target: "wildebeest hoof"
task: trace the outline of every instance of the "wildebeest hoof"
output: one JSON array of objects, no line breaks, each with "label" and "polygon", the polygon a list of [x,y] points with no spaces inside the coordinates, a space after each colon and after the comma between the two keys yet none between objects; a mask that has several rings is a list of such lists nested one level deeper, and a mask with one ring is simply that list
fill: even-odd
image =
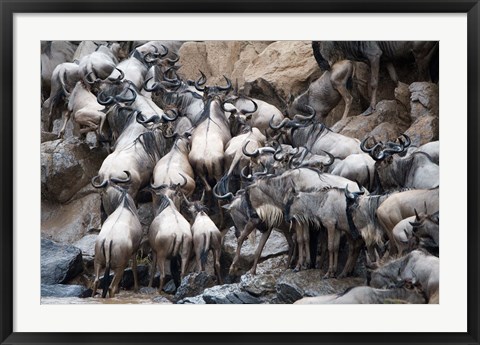
[{"label": "wildebeest hoof", "polygon": [[295,271],[295,273],[300,271],[300,269],[298,266],[294,268],[293,271],[294,273]]}]

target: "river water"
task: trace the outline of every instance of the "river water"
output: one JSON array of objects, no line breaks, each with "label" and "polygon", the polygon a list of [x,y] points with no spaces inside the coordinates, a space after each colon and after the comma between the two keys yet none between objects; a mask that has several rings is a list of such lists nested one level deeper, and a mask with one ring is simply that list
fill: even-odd
[{"label": "river water", "polygon": [[67,304],[171,304],[171,302],[165,297],[155,292],[151,293],[136,293],[132,291],[121,291],[112,298],[101,298],[99,294],[95,298],[59,297],[41,297],[41,304],[54,304],[58,305]]}]

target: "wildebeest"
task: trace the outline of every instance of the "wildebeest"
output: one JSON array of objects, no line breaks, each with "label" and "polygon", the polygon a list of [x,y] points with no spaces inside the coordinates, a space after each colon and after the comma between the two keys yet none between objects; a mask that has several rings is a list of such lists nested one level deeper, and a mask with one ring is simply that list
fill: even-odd
[{"label": "wildebeest", "polygon": [[[315,109],[316,113],[316,121],[324,123],[327,116],[337,105],[342,98],[345,103],[345,108],[341,119],[346,118],[350,111],[353,100],[351,93],[353,87],[354,81],[358,80],[357,75],[357,69],[366,70],[366,65],[362,63],[347,60],[343,60],[335,63],[330,70],[325,71],[318,79],[311,83],[307,90],[292,101],[288,111],[291,118],[296,114],[309,114],[309,110],[304,106],[309,105]],[[354,83],[359,86],[366,83]]]},{"label": "wildebeest", "polygon": [[384,304],[395,303],[422,304],[427,303],[423,293],[420,288],[414,287],[410,288],[402,287],[398,287],[390,289],[378,289],[367,286],[358,286],[350,288],[339,294],[327,295],[312,297],[305,297],[293,303],[296,304]]},{"label": "wildebeest", "polygon": [[192,247],[192,236],[190,224],[177,209],[172,200],[163,194],[160,194],[155,205],[155,217],[149,228],[148,237],[153,257],[151,268],[149,287],[152,286],[153,280],[157,267],[160,272],[160,279],[159,294],[162,290],[165,282],[166,272],[166,264],[167,260],[177,260],[180,255],[181,261],[181,277],[185,276]]},{"label": "wildebeest", "polygon": [[377,183],[380,190],[387,190],[403,188],[415,188],[419,189],[434,188],[439,186],[439,166],[433,162],[431,157],[427,153],[418,150],[407,156],[403,157],[397,155],[403,153],[410,144],[410,138],[403,133],[403,136],[407,140],[404,142],[400,139],[400,145],[389,141],[386,145],[382,145],[381,149],[375,149],[380,144],[377,144],[371,148],[366,147],[366,142],[369,138],[364,139],[360,147],[365,152],[369,153],[372,158],[376,161],[375,166],[377,177]]},{"label": "wildebeest", "polygon": [[407,282],[421,285],[425,293],[428,303],[439,303],[439,258],[420,250],[415,250],[400,258],[392,260],[384,264],[379,265],[371,274],[371,278],[369,282],[370,287],[383,288],[395,287],[398,283]]},{"label": "wildebeest", "polygon": [[361,115],[369,115],[375,111],[377,100],[377,93],[379,77],[380,62],[385,61],[389,63],[387,66],[392,79],[397,85],[398,79],[395,70],[391,62],[397,59],[410,57],[413,53],[418,68],[420,81],[429,80],[428,72],[429,62],[437,46],[437,42],[429,41],[320,41],[313,41],[312,45],[314,57],[319,65],[323,70],[329,70],[331,65],[337,61],[345,59],[364,62],[370,65],[371,72],[370,87],[371,95],[370,106]]},{"label": "wildebeest", "polygon": [[[134,202],[125,190],[121,190],[121,200],[115,211],[106,219],[98,236],[95,243],[95,255],[94,264],[95,278],[92,297],[95,295],[100,281],[100,271],[105,267],[102,297],[106,297],[107,292],[111,298],[118,292],[119,284],[121,280],[125,269],[128,265],[130,258],[132,259],[132,269],[134,277],[134,287],[136,292],[138,289],[138,283],[136,254],[141,242],[142,234],[142,229]],[[110,285],[109,280],[110,269],[114,270],[114,277]],[[116,186],[113,188],[120,188]]]},{"label": "wildebeest", "polygon": [[204,271],[207,258],[209,252],[212,251],[213,255],[213,261],[214,271],[217,277],[217,281],[219,284],[223,284],[220,269],[220,259],[222,247],[222,239],[227,229],[224,229],[223,234],[206,213],[207,209],[203,204],[204,193],[200,201],[190,202],[185,198],[186,205],[194,220],[191,226],[191,228],[193,239],[193,249],[195,256],[197,267],[197,271]]}]

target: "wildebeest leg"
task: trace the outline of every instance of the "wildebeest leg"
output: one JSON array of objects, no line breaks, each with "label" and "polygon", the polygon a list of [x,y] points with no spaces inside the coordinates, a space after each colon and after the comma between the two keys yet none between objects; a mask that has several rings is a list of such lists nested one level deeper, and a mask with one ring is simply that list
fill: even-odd
[{"label": "wildebeest leg", "polygon": [[396,72],[396,70],[392,62],[388,62],[386,65],[387,70],[391,79],[395,84],[397,87],[399,81],[398,76]]},{"label": "wildebeest leg", "polygon": [[335,235],[335,225],[333,224],[326,224],[327,232],[328,249],[329,257],[329,261],[328,270],[326,274],[325,274],[323,278],[325,279],[327,278],[331,278],[335,277],[334,265]]},{"label": "wildebeest leg", "polygon": [[271,233],[273,228],[270,227],[268,230],[263,233],[261,237],[255,253],[255,256],[253,265],[250,271],[251,274],[254,275],[256,274],[256,267],[258,263],[258,261],[260,257],[266,242],[268,239]]},{"label": "wildebeest leg", "polygon": [[431,81],[431,77],[429,71],[429,65],[436,48],[436,42],[426,41],[419,41],[414,44],[412,51],[414,56],[418,71],[418,81]]},{"label": "wildebeest leg", "polygon": [[151,267],[150,278],[149,282],[148,287],[152,287],[153,284],[153,280],[156,272],[157,264],[157,257],[156,253],[152,250],[152,260]]},{"label": "wildebeest leg", "polygon": [[100,281],[99,276],[100,278],[100,272],[103,268],[99,263],[95,262],[94,261],[94,266],[95,278],[92,290],[92,297],[94,297],[98,288],[99,283]]},{"label": "wildebeest leg", "polygon": [[65,132],[66,126],[67,123],[70,118],[71,114],[71,111],[67,110],[65,113],[65,119],[62,127],[58,135],[58,138],[63,138]]},{"label": "wildebeest leg", "polygon": [[115,296],[115,294],[119,292],[119,285],[123,276],[124,271],[124,267],[120,267],[114,270],[114,278],[113,278],[109,288],[109,297],[111,298]]},{"label": "wildebeest leg", "polygon": [[166,261],[164,257],[160,257],[162,258],[157,258],[158,262],[158,267],[160,274],[160,282],[158,292],[161,293],[165,282],[166,273],[165,266],[165,261]]},{"label": "wildebeest leg", "polygon": [[294,272],[300,271],[303,265],[305,257],[304,254],[305,247],[306,243],[305,242],[305,238],[303,232],[305,232],[305,229],[304,229],[302,224],[295,222],[294,226],[295,226],[296,237],[297,239],[298,257],[297,264],[295,268],[294,267]]},{"label": "wildebeest leg", "polygon": [[363,239],[359,238],[360,239],[353,240],[349,243],[349,247],[352,246],[352,250],[349,249],[349,257],[351,251],[351,256],[350,260],[347,260],[347,262],[342,272],[339,276],[338,278],[342,278],[351,275],[354,269],[357,262],[357,260],[364,243]]},{"label": "wildebeest leg", "polygon": [[303,232],[304,239],[303,237],[304,243],[305,254],[306,262],[306,267],[310,269],[312,264],[311,264],[310,237],[310,232],[309,228],[304,228],[302,234]]},{"label": "wildebeest leg", "polygon": [[361,115],[366,116],[372,114],[375,110],[378,85],[379,72],[380,64],[380,58],[383,52],[378,48],[373,50],[367,55],[370,65],[371,72],[370,88],[371,92],[370,99],[370,106]]},{"label": "wildebeest leg", "polygon": [[138,280],[137,263],[137,253],[134,253],[132,257],[132,269],[134,280],[134,291],[137,292],[138,292],[139,288]]},{"label": "wildebeest leg", "polygon": [[237,247],[234,259],[230,267],[229,274],[234,274],[236,270],[238,263],[239,258],[240,260],[240,254],[243,243],[250,233],[253,231],[260,220],[256,218],[254,219],[249,219],[249,220],[242,231],[238,239],[237,240]]},{"label": "wildebeest leg", "polygon": [[218,283],[222,286],[223,282],[221,275],[220,264],[221,251],[222,247],[221,242],[221,238],[215,237],[217,236],[212,236],[211,240],[212,242],[211,247],[212,245],[213,251],[212,249],[214,266],[215,275],[216,273]]},{"label": "wildebeest leg", "polygon": [[285,237],[287,241],[289,248],[288,255],[288,259],[287,261],[289,266],[291,262],[294,249],[294,245],[292,237],[288,228],[283,226],[282,226],[281,230]]},{"label": "wildebeest leg", "polygon": [[190,257],[192,244],[192,240],[184,235],[182,239],[181,261],[181,276],[182,280],[186,273]]},{"label": "wildebeest leg", "polygon": [[348,81],[352,79],[353,73],[353,63],[347,63],[343,68],[333,71],[331,75],[330,80],[334,88],[339,92],[343,99],[345,103],[345,107],[344,112],[342,116],[342,120],[347,117],[351,107],[353,101],[353,97],[347,87]]},{"label": "wildebeest leg", "polygon": [[318,260],[318,267],[323,270],[323,263],[325,259],[327,252],[328,252],[327,247],[328,243],[326,230],[322,227],[319,232],[319,236],[320,256]]}]

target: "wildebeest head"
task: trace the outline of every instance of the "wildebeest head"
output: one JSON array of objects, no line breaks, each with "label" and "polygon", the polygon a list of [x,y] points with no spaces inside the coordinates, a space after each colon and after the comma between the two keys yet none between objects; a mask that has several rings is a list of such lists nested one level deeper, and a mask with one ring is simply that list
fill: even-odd
[{"label": "wildebeest head", "polygon": [[232,84],[230,80],[225,76],[223,76],[227,83],[226,87],[214,85],[215,86],[209,86],[205,85],[207,80],[205,74],[200,70],[201,75],[200,78],[195,81],[195,87],[198,91],[203,92],[203,99],[205,104],[210,100],[214,98],[221,98],[225,97],[225,94],[232,90]]}]

